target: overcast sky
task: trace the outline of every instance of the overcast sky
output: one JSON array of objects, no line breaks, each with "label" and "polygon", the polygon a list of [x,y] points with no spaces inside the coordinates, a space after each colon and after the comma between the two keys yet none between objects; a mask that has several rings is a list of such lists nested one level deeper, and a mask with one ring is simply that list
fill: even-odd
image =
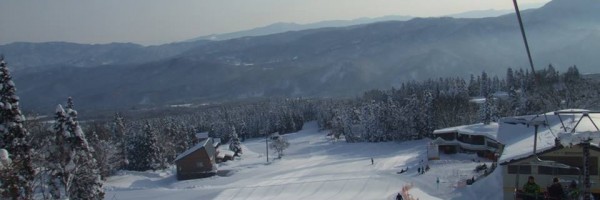
[{"label": "overcast sky", "polygon": [[[328,20],[346,20],[364,17],[379,17],[389,15],[406,15],[422,17],[433,16],[440,16],[468,11],[493,9],[500,10],[513,9],[511,0],[0,0],[0,44],[4,44],[19,41],[33,42],[62,41],[88,43],[132,42],[147,45],[168,43],[216,33],[225,33],[254,28],[278,22],[293,22],[302,24]],[[527,5],[544,3],[550,0],[519,0],[519,4]]]}]

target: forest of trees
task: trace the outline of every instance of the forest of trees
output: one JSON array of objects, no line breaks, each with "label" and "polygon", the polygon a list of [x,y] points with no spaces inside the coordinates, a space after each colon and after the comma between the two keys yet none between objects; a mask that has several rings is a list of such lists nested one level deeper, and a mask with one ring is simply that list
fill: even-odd
[{"label": "forest of trees", "polygon": [[[567,108],[597,109],[600,98],[600,88],[595,81],[583,78],[574,66],[561,74],[550,66],[533,74],[527,71],[508,69],[505,78],[491,77],[484,72],[467,80],[460,78],[442,78],[434,80],[408,82],[390,90],[374,90],[366,92],[361,97],[340,99],[298,98],[275,98],[253,101],[207,105],[189,108],[186,112],[170,112],[133,116],[126,113],[115,113],[111,120],[90,120],[79,122],[73,99],[67,97],[65,107],[57,105],[52,122],[32,117],[27,122],[19,109],[15,86],[6,68],[6,64],[2,61],[0,81],[2,88],[0,92],[0,149],[7,150],[11,160],[9,165],[0,165],[1,186],[0,193],[2,198],[31,199],[33,195],[45,199],[67,198],[80,199],[103,199],[102,181],[119,170],[133,170],[138,171],[167,169],[172,164],[176,156],[197,143],[195,133],[208,132],[211,137],[220,138],[224,145],[232,141],[231,149],[239,148],[239,144],[250,138],[264,137],[276,132],[283,134],[299,131],[307,121],[316,121],[321,129],[330,131],[332,138],[344,137],[347,142],[372,142],[401,141],[430,137],[434,129],[474,123],[490,123],[504,116],[533,114]],[[288,145],[282,140],[282,146]]]},{"label": "forest of trees", "polygon": [[497,121],[501,117],[534,114],[570,108],[597,109],[600,101],[600,88],[596,81],[584,79],[580,74],[575,66],[568,68],[567,72],[561,74],[551,65],[545,69],[537,71],[533,74],[523,70],[514,71],[509,67],[505,78],[501,79],[496,76],[490,77],[484,72],[478,76],[472,75],[468,82],[460,78],[441,78],[437,80],[404,83],[400,88],[388,90],[375,90],[367,92],[360,98],[343,101],[325,101],[318,105],[317,110],[319,125],[324,129],[329,129],[335,137],[344,135],[347,142],[359,142],[366,141],[373,142],[418,139],[430,136],[435,129],[475,123],[481,123],[488,124],[493,121]]}]

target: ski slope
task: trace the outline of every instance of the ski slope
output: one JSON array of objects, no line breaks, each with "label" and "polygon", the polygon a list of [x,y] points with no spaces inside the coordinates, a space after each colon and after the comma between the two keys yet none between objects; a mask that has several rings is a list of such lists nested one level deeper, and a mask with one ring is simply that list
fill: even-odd
[{"label": "ski slope", "polygon": [[[141,199],[145,200],[180,199],[206,199],[229,200],[241,199],[258,200],[278,199],[291,200],[312,199],[316,200],[327,199],[393,199],[403,186],[409,184],[415,185],[409,191],[410,195],[421,200],[430,199],[502,199],[501,192],[490,194],[490,190],[500,191],[502,180],[498,169],[491,175],[470,186],[457,183],[478,175],[472,170],[478,165],[483,163],[474,162],[473,159],[481,159],[469,154],[443,155],[440,161],[426,161],[426,145],[429,140],[377,143],[347,143],[343,141],[334,141],[327,137],[327,132],[319,131],[316,122],[306,123],[302,131],[284,135],[291,144],[282,159],[273,159],[277,156],[269,149],[269,163],[266,162],[265,139],[254,139],[243,142],[243,154],[240,159],[219,164],[220,175],[208,178],[182,181],[176,180],[173,168],[167,170],[154,172],[140,172],[122,171],[118,175],[110,177],[105,183],[106,199]],[[431,169],[426,174],[418,175],[417,168],[428,163]],[[397,172],[408,167],[408,172],[400,174]],[[375,164],[370,164],[373,157]],[[439,177],[440,183],[435,183]]]}]

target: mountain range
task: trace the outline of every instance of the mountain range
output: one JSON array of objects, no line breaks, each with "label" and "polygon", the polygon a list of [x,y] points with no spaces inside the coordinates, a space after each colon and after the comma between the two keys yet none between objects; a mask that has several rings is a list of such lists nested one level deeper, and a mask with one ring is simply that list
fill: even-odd
[{"label": "mountain range", "polygon": [[[66,97],[71,96],[77,101],[79,109],[102,110],[187,103],[192,102],[199,103],[273,96],[300,97],[342,97],[355,96],[366,90],[396,87],[405,81],[454,76],[465,77],[485,71],[490,74],[503,75],[508,67],[517,68],[529,68],[518,24],[514,13],[501,16],[471,19],[445,17],[433,18],[416,18],[406,21],[390,21],[339,27],[320,28],[216,41],[201,40],[146,47],[130,44],[87,45],[64,43],[17,43],[0,46],[0,53],[4,53],[9,66],[14,67],[14,75],[23,108],[40,112],[51,111],[54,106],[65,101]],[[522,11],[524,23],[535,63],[538,70],[552,63],[559,70],[576,64],[583,73],[598,72],[597,52],[600,47],[600,2],[593,0],[553,0],[541,8]]]}]

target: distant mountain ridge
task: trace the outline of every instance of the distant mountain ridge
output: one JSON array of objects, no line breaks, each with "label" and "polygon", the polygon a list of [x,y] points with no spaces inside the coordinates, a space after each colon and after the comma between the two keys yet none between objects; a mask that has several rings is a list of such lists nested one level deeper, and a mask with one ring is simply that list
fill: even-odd
[{"label": "distant mountain ridge", "polygon": [[58,66],[92,67],[105,65],[126,64],[137,64],[159,60],[174,56],[184,52],[196,46],[208,42],[206,41],[189,42],[175,43],[145,47],[137,44],[129,43],[89,44],[82,44],[63,42],[30,43],[22,42],[13,43],[5,45],[0,45],[0,52],[10,59],[10,63],[12,70],[39,70],[39,67]]},{"label": "distant mountain ridge", "polygon": [[407,16],[391,15],[393,16],[388,16],[373,18],[362,18],[351,20],[331,20],[305,24],[289,23],[282,22],[269,25],[246,30],[228,33],[220,34],[215,34],[204,36],[199,37],[191,39],[188,41],[207,40],[225,40],[243,37],[254,36],[260,36],[281,33],[291,31],[298,31],[302,30],[322,28],[331,27],[340,27],[371,23],[385,21],[405,21],[410,19],[414,17]]},{"label": "distant mountain ridge", "polygon": [[[154,106],[192,102],[205,102],[275,96],[298,97],[350,97],[370,89],[396,87],[405,81],[454,76],[465,77],[485,71],[492,75],[504,75],[508,67],[519,68],[529,68],[516,17],[512,14],[479,19],[435,18],[417,18],[406,21],[391,21],[345,27],[312,29],[252,37],[245,37],[221,41],[213,41],[191,46],[180,53],[169,57],[141,63],[105,65],[101,67],[83,67],[67,64],[32,73],[22,72],[14,74],[23,108],[42,111],[64,101],[67,96],[72,96],[79,101],[82,108],[91,109],[122,109],[141,106]],[[560,70],[576,64],[582,73],[598,73],[597,51],[600,47],[600,12],[600,2],[592,0],[555,0],[540,8],[522,13],[535,64],[539,70],[551,63]],[[10,66],[11,58],[6,54]]]}]

